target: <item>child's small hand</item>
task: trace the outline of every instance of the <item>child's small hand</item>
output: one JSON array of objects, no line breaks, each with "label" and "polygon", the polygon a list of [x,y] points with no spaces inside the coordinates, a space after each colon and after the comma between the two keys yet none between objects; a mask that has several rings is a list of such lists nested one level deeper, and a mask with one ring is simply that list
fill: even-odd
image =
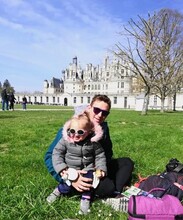
[{"label": "child's small hand", "polygon": [[96,172],[95,172],[97,177],[100,178],[104,177],[105,176],[105,172],[101,170],[96,170]]},{"label": "child's small hand", "polygon": [[77,179],[79,174],[78,173],[76,169],[72,168],[67,168],[69,169],[65,168],[67,169],[62,170],[60,174],[64,180],[69,180],[73,181]]},{"label": "child's small hand", "polygon": [[67,179],[68,173],[68,171],[69,170],[65,169],[61,171],[60,174],[62,177],[62,178]]}]

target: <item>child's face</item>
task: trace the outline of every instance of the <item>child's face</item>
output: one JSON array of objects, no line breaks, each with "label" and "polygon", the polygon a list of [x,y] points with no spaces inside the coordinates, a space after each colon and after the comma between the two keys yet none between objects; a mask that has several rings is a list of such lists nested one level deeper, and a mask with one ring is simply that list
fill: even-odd
[{"label": "child's face", "polygon": [[79,142],[82,141],[88,136],[90,132],[90,128],[87,127],[86,124],[85,120],[72,120],[71,124],[70,125],[69,135],[71,139],[75,142]]}]

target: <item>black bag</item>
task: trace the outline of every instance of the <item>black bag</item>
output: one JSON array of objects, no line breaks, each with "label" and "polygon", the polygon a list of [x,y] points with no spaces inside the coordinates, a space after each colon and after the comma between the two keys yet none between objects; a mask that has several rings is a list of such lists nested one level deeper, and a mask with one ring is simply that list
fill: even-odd
[{"label": "black bag", "polygon": [[166,172],[172,172],[183,173],[183,164],[179,162],[180,161],[175,158],[172,158],[166,166]]},{"label": "black bag", "polygon": [[[166,166],[166,171],[158,175],[152,175],[150,176],[145,180],[140,183],[139,188],[143,190],[148,192],[154,188],[161,188],[165,189],[165,193],[164,191],[163,194],[167,194],[172,195],[177,197],[180,201],[183,200],[183,164],[182,164],[176,159],[171,159],[167,165]],[[154,191],[152,194],[155,196],[160,197],[162,197],[162,192],[158,191]]]}]

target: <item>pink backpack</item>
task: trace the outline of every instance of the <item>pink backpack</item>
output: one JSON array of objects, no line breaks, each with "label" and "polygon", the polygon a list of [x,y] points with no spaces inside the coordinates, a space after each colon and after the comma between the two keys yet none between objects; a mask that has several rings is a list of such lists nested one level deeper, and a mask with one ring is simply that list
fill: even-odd
[{"label": "pink backpack", "polygon": [[150,197],[141,195],[131,196],[128,205],[128,211],[129,217],[128,215],[128,220],[144,220],[142,219],[151,220],[183,220],[183,207],[179,199],[174,196],[165,194],[162,198]]}]

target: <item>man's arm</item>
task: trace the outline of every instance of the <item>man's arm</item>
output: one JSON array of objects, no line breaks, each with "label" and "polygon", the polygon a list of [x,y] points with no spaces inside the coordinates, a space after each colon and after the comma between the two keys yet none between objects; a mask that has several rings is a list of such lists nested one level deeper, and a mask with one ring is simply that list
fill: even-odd
[{"label": "man's arm", "polygon": [[52,154],[55,147],[62,137],[62,129],[64,128],[60,128],[55,138],[50,145],[45,155],[44,160],[44,161],[49,173],[54,177],[56,181],[61,182],[62,182],[62,180],[59,174],[54,170],[52,162]]},{"label": "man's arm", "polygon": [[109,128],[108,127],[107,122],[103,122],[102,125],[101,125],[104,132],[103,137],[99,142],[102,146],[104,150],[106,158],[107,164],[110,161],[113,155],[112,144],[112,142],[110,138]]}]

